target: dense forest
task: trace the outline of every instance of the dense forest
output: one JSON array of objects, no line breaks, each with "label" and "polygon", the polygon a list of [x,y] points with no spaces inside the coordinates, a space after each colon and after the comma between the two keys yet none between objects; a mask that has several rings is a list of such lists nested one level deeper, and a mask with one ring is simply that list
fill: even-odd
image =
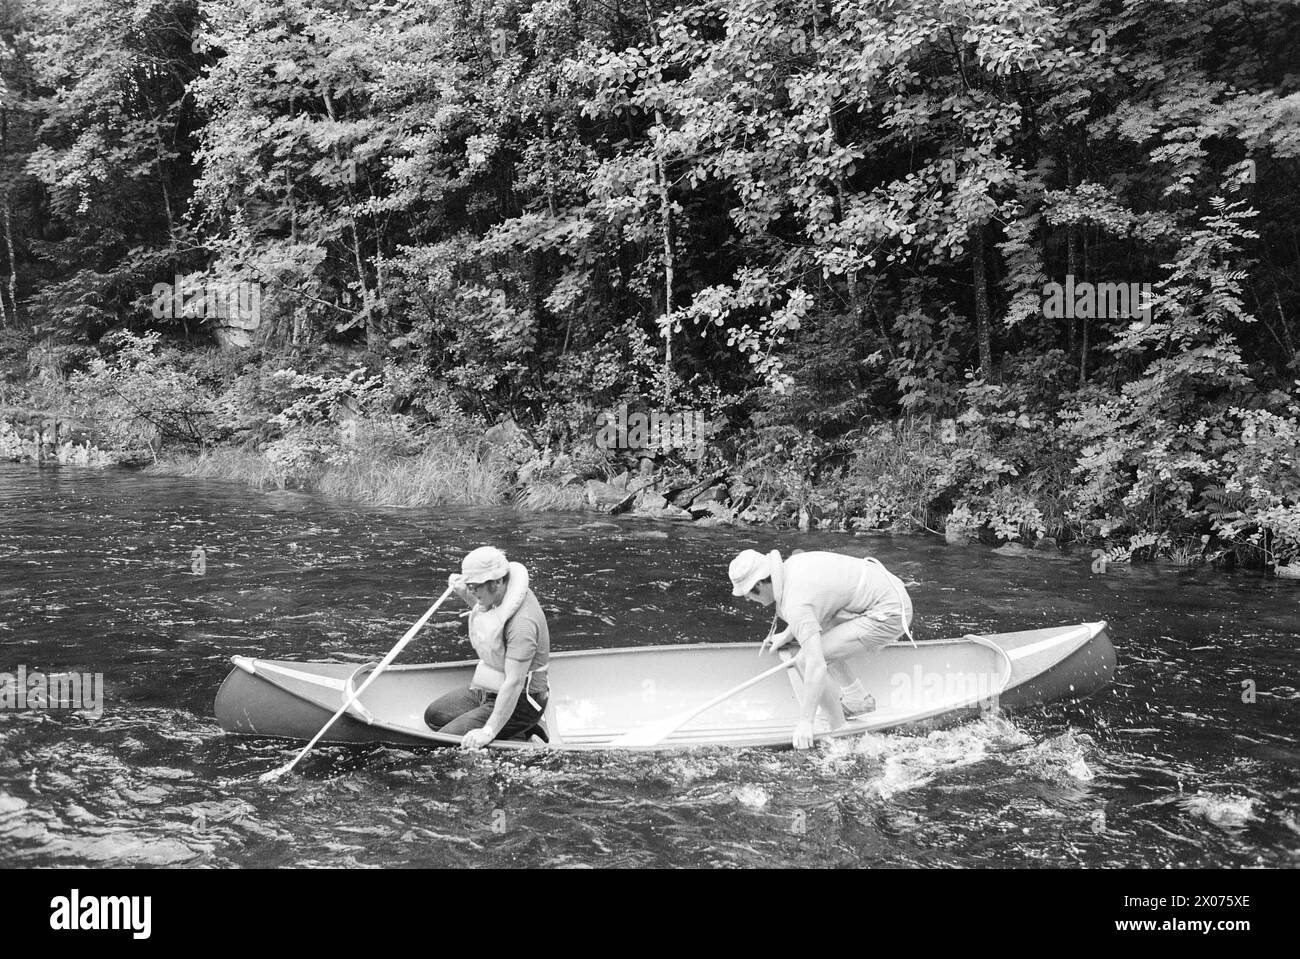
[{"label": "dense forest", "polygon": [[[22,449],[28,423],[55,415],[106,450],[146,451],[154,469],[190,470],[385,502],[515,502],[536,507],[615,503],[645,475],[638,507],[664,514],[686,505],[706,522],[755,521],[866,530],[923,527],[959,539],[1106,542],[1115,561],[1135,556],[1285,566],[1300,549],[1300,7],[1268,0],[697,0],[669,7],[654,0],[0,0],[0,401],[11,448]],[[610,446],[594,439],[613,411],[693,416],[705,435],[689,447],[649,437]]]}]

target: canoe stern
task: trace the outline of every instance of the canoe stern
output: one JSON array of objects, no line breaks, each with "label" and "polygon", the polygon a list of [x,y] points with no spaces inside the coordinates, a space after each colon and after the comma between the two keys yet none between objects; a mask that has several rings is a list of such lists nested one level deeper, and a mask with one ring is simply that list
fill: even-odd
[{"label": "canoe stern", "polygon": [[[311,700],[289,692],[238,662],[225,679],[217,693],[214,710],[219,725],[227,732],[255,736],[310,741],[334,713]],[[343,715],[328,731],[322,741],[329,743],[371,743],[382,741],[410,745],[432,745],[426,741],[392,731],[376,729],[349,715]]]}]

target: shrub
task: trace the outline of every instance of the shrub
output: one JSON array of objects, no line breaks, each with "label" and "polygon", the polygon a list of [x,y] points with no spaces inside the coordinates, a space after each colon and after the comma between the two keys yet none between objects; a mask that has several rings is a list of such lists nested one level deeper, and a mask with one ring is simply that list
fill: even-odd
[{"label": "shrub", "polygon": [[169,440],[184,445],[208,448],[232,433],[232,412],[192,374],[181,369],[178,351],[161,347],[159,333],[149,333],[139,336],[124,330],[105,335],[99,347],[110,352],[91,359],[86,370],[73,373],[68,382],[76,414],[112,445],[126,448]]},{"label": "shrub", "polygon": [[827,495],[839,501],[846,523],[856,529],[876,529],[902,526],[931,527],[934,503],[944,492],[938,481],[948,454],[932,423],[911,417],[898,422],[877,424],[848,436],[841,444],[852,452],[842,474],[826,486]]}]

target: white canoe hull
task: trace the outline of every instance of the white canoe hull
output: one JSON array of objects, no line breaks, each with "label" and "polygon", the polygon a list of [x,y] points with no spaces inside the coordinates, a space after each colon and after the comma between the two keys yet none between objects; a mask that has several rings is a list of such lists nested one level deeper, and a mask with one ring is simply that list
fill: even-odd
[{"label": "white canoe hull", "polygon": [[[589,750],[614,748],[673,749],[697,746],[787,747],[799,712],[800,676],[793,670],[782,671],[698,715],[655,746],[612,747],[614,741],[629,731],[689,710],[775,665],[774,657],[757,655],[758,643],[639,647],[554,653],[550,661],[551,695],[544,718],[548,744],[536,739],[492,743],[495,748]],[[1071,626],[890,646],[852,658],[848,664],[877,702],[876,710],[833,730],[819,719],[818,740],[953,721],[991,709],[1010,709],[1087,696],[1107,685],[1114,673],[1115,655],[1104,621]],[[247,735],[306,740],[314,736],[371,669],[350,664],[268,661],[234,657],[235,666],[217,695],[216,716],[225,731]],[[455,745],[460,738],[435,732],[423,724],[424,708],[440,695],[468,685],[474,662],[390,666],[366,691],[359,703],[340,719],[322,741],[340,743],[389,743],[399,745]]]}]

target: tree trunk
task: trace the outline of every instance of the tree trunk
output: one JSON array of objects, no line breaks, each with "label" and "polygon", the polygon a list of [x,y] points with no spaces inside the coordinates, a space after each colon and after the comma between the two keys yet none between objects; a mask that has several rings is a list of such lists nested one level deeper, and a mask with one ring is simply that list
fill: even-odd
[{"label": "tree trunk", "polygon": [[[352,250],[357,271],[363,309],[366,313],[366,330],[367,344],[382,332],[377,326],[375,299],[366,283],[365,269],[360,229],[356,216],[349,214],[347,218],[352,236]],[[337,123],[337,116],[331,96],[326,92],[322,98],[331,121]],[[355,195],[350,182],[345,182],[344,189],[349,206],[355,204]],[[342,158],[336,151],[335,158],[339,165],[343,166]]]},{"label": "tree trunk", "polygon": [[[1079,377],[1078,384],[1081,389],[1087,382],[1087,371],[1089,340],[1089,321],[1087,317],[1080,317],[1080,336],[1081,340],[1079,358]],[[1084,241],[1084,262],[1086,270],[1086,235]],[[1076,277],[1075,283],[1081,282],[1082,277]]]},{"label": "tree trunk", "polygon": [[156,159],[159,171],[160,183],[168,228],[169,241],[173,251],[173,257],[175,253],[175,229],[172,205],[166,179],[166,174],[162,154],[161,144],[156,141],[155,145],[156,151]]},{"label": "tree trunk", "polygon": [[[0,218],[3,222],[4,233],[10,265],[9,290],[10,302],[13,308],[15,323],[18,319],[18,309],[16,296],[17,278],[17,269],[16,254],[12,236],[10,210],[7,195],[0,204]],[[0,294],[0,300],[4,296]]]},{"label": "tree trunk", "polygon": [[[7,155],[8,126],[8,110],[0,106],[0,159]],[[0,328],[8,326],[8,313],[3,292],[0,290]],[[0,200],[4,205],[6,221],[8,213],[8,197],[6,193]],[[15,323],[17,319],[17,308],[14,303]],[[11,270],[16,268],[12,262],[11,256]]]},{"label": "tree trunk", "polygon": [[[1078,225],[1071,223],[1066,225],[1067,235],[1067,275],[1073,276],[1076,284],[1080,279],[1079,240]],[[1072,308],[1066,310],[1070,314],[1068,321],[1067,356],[1073,359],[1076,349],[1077,327]],[[1070,187],[1077,185],[1077,176],[1073,155],[1069,155],[1067,162],[1067,182]]]},{"label": "tree trunk", "polygon": [[[4,293],[0,288],[0,328],[4,328],[9,325],[8,318],[8,313]],[[5,202],[5,208],[7,211],[7,198],[1,202]],[[15,323],[17,319],[16,312],[16,303],[15,306]]]},{"label": "tree trunk", "polygon": [[285,170],[286,188],[286,198],[290,216],[290,239],[292,244],[297,245],[298,241],[298,226],[296,205],[294,197],[294,185],[290,168],[286,166]]},{"label": "tree trunk", "polygon": [[[672,325],[671,318],[673,311],[674,257],[672,234],[673,227],[666,164],[660,148],[655,146],[655,173],[661,208],[661,231],[664,254],[665,291],[664,310],[664,332],[665,346],[663,400],[665,408],[669,405],[672,367]],[[651,44],[658,44],[659,38],[655,28],[653,11],[649,0],[644,1]],[[661,109],[655,108],[655,123],[658,130],[665,131],[664,116]]]},{"label": "tree trunk", "polygon": [[[666,169],[661,155],[657,160],[656,172],[661,204],[661,230],[664,254],[664,274],[665,290],[664,313],[665,325],[664,330],[665,348],[664,371],[665,407],[668,403],[670,387],[669,379],[672,368],[672,327],[674,271],[675,266],[672,233],[671,203],[667,184]],[[657,123],[663,118],[657,114]]]},{"label": "tree trunk", "polygon": [[350,219],[354,260],[358,276],[358,281],[361,291],[362,310],[366,311],[365,329],[366,329],[367,344],[376,333],[374,326],[375,322],[371,292],[366,285],[365,278],[364,261],[361,249],[359,230],[354,217]]},{"label": "tree trunk", "polygon": [[991,328],[986,253],[985,224],[981,223],[971,228],[970,235],[972,242],[972,257],[979,364],[986,378],[991,377],[993,368],[991,341]]},{"label": "tree trunk", "polygon": [[1288,358],[1294,357],[1297,352],[1288,321],[1283,309],[1282,302],[1275,288],[1274,295],[1284,342],[1284,347],[1288,353]]}]

